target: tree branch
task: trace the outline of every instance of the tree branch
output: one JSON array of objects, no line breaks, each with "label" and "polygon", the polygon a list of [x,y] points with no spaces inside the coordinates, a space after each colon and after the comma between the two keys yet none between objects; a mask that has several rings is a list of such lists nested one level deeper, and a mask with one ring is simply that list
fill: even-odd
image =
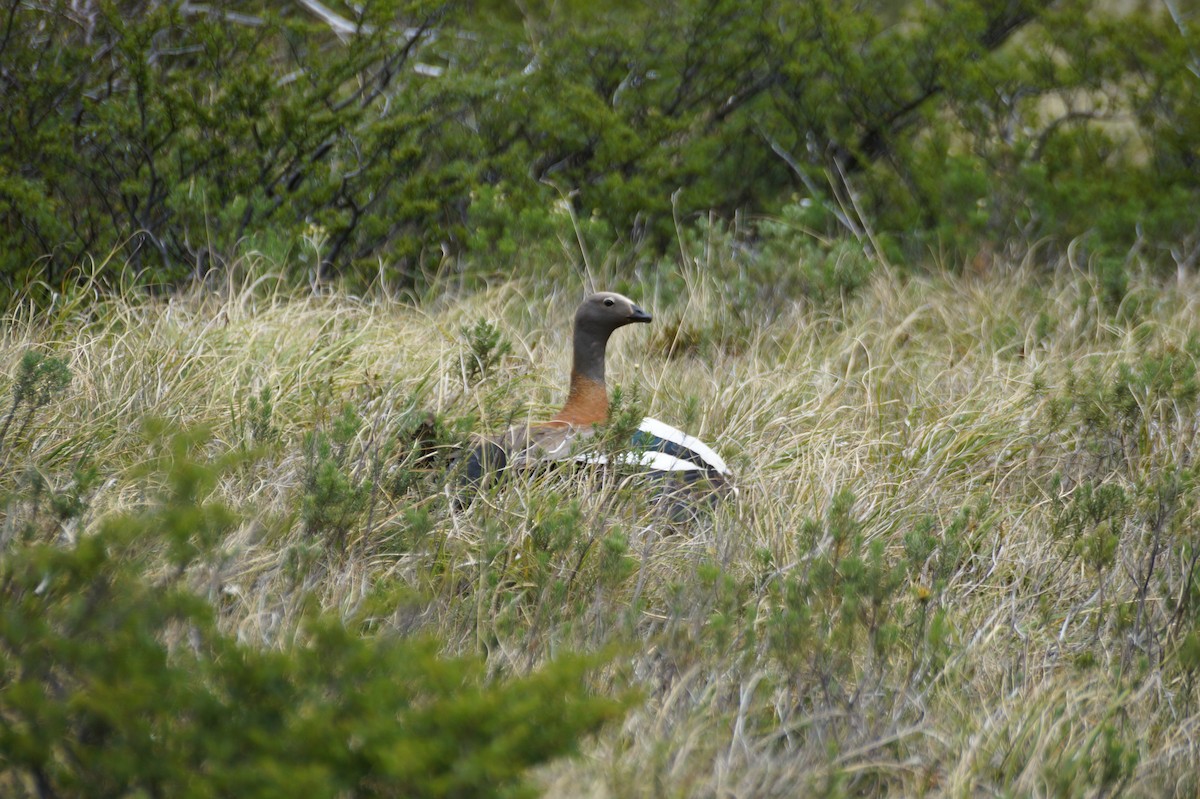
[{"label": "tree branch", "polygon": [[758,131],[760,135],[800,180],[812,197],[813,201],[822,203],[834,216],[839,223],[844,227],[857,239],[862,239],[863,232],[853,220],[839,208],[821,201],[822,194],[816,185],[790,153],[763,129],[759,126]]},{"label": "tree branch", "polygon": [[361,33],[369,34],[373,32],[372,26],[360,25],[350,21],[339,15],[318,0],[296,0],[297,3],[322,20],[334,33],[343,38]]},{"label": "tree branch", "polygon": [[[1179,11],[1176,7],[1175,0],[1162,0],[1163,4],[1165,5],[1172,20],[1185,40],[1187,40],[1188,32],[1185,20]],[[1189,71],[1200,79],[1200,57],[1188,46],[1189,53],[1191,56],[1191,62],[1188,66]]]},{"label": "tree branch", "polygon": [[[866,162],[874,161],[886,151],[889,141],[912,122],[912,115],[930,100],[945,90],[943,82],[936,78],[923,86],[919,94],[867,129],[859,138],[856,150],[851,153],[844,153],[846,170],[850,172],[857,171]],[[1034,3],[1021,5],[1016,9],[992,19],[978,41],[981,46],[990,52],[997,50],[1010,39],[1013,34],[1035,18]],[[1054,0],[1037,0],[1037,7],[1047,6]]]}]

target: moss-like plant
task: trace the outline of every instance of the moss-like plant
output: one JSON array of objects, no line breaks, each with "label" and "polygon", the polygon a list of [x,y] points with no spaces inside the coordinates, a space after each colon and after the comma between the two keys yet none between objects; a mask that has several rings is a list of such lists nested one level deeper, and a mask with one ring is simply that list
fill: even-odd
[{"label": "moss-like plant", "polygon": [[27,350],[22,357],[12,388],[12,399],[0,430],[0,452],[4,453],[6,461],[11,446],[8,442],[8,436],[14,420],[20,419],[13,438],[19,440],[28,428],[35,414],[52,401],[68,387],[71,381],[71,372],[66,362],[59,358],[46,355],[38,350]]}]

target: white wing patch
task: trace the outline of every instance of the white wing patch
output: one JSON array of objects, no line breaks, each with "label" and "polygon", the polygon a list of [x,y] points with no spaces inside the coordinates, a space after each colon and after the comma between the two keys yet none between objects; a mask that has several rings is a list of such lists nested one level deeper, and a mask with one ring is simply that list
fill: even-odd
[{"label": "white wing patch", "polygon": [[723,474],[729,474],[729,470],[726,464],[716,451],[700,440],[687,434],[680,430],[665,423],[647,416],[639,425],[640,430],[691,450],[700,456],[711,469]]},{"label": "white wing patch", "polygon": [[[639,465],[655,471],[674,471],[678,472],[701,471],[714,471],[729,476],[730,471],[722,458],[708,445],[676,428],[653,418],[645,417],[639,425],[639,430],[689,451],[703,461],[703,467],[691,459],[652,449],[644,452],[631,452],[617,456],[616,461],[628,465]],[[607,456],[596,454],[580,454],[576,459],[581,462],[603,464],[608,462]]]}]

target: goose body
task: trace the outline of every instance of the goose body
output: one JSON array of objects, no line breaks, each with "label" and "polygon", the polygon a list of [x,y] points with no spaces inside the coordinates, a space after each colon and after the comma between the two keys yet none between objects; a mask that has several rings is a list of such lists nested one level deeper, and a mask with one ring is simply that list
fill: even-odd
[{"label": "goose body", "polygon": [[468,459],[466,479],[478,486],[489,473],[509,468],[530,468],[551,462],[570,461],[582,464],[606,465],[612,463],[636,468],[652,476],[679,479],[687,484],[705,477],[712,485],[732,487],[730,470],[718,453],[705,443],[664,422],[646,416],[631,437],[629,451],[613,455],[587,451],[586,442],[596,435],[596,425],[607,421],[609,406],[605,377],[605,355],[608,339],[615,330],[631,323],[649,323],[652,317],[624,295],[604,291],[587,297],[574,314],[573,361],[567,400],[561,410],[548,422],[513,427],[499,436],[478,438]]}]

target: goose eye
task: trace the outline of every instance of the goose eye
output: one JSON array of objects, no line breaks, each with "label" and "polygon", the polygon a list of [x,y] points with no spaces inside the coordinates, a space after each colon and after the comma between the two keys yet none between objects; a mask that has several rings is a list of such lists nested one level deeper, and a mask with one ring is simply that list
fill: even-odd
[{"label": "goose eye", "polygon": [[606,298],[604,301],[604,305],[610,307],[614,305],[614,300],[610,298]]}]

